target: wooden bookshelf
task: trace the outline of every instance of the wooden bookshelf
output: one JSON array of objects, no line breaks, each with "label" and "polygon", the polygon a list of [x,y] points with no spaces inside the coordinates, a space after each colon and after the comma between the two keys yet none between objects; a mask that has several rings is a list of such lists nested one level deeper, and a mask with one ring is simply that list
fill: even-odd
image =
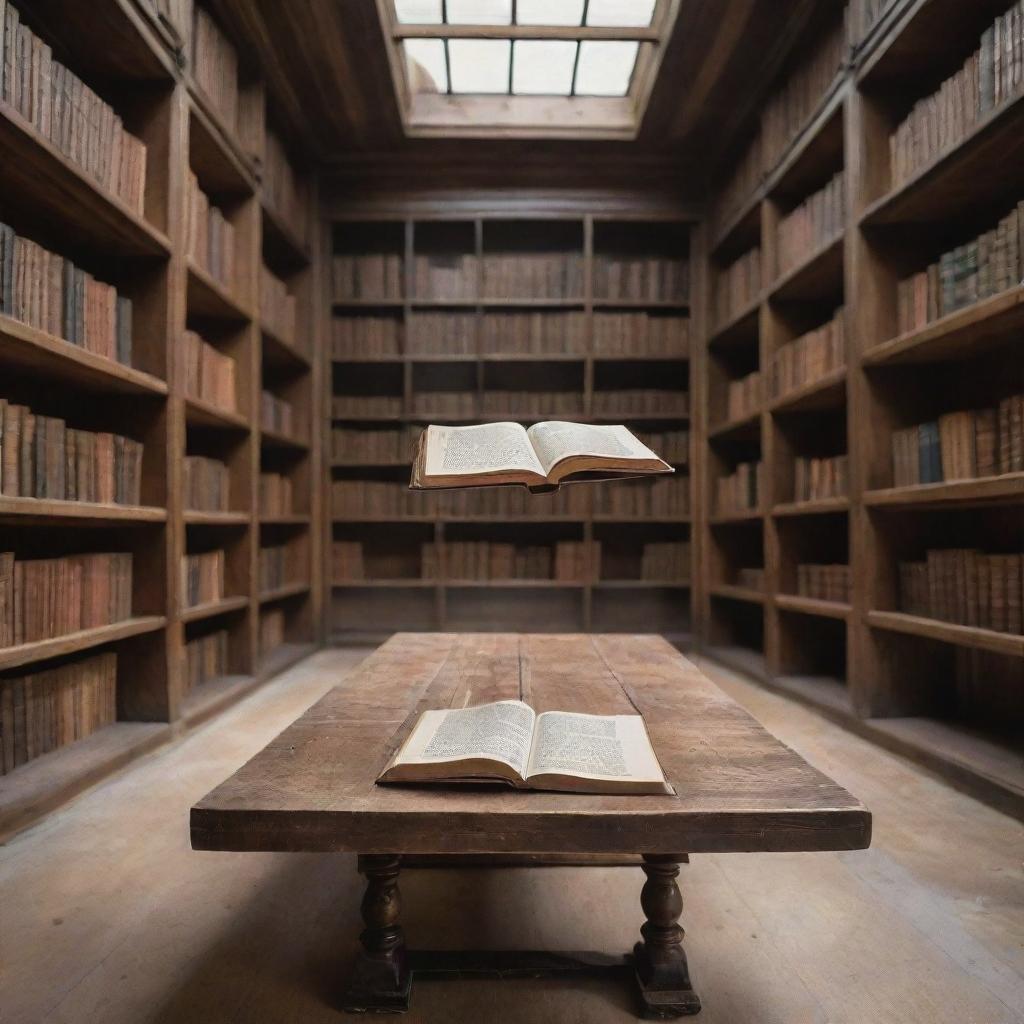
[{"label": "wooden bookshelf", "polygon": [[[439,212],[435,218],[412,216],[379,221],[355,207],[338,212],[332,227],[333,252],[340,261],[340,285],[329,289],[328,304],[340,342],[332,350],[333,394],[326,429],[351,431],[352,445],[369,435],[408,428],[408,442],[427,422],[534,421],[556,417],[586,422],[623,422],[639,433],[689,430],[689,345],[689,228],[679,215],[648,219],[588,208],[581,201],[579,211],[531,221],[482,207],[468,216]],[[333,541],[362,544],[366,579],[333,578],[329,625],[336,642],[390,629],[455,629],[628,630],[659,627],[675,635],[689,634],[689,583],[640,578],[644,543],[690,543],[689,494],[690,441],[674,462],[687,498],[677,512],[617,510],[594,504],[584,488],[571,508],[506,489],[503,511],[470,502],[464,512],[433,495],[411,495],[404,511],[333,508]],[[448,569],[454,546],[465,541],[543,547],[552,552],[551,578],[457,579]],[[410,465],[407,440],[396,437],[374,453],[331,445],[332,485],[343,483],[356,498],[377,483],[406,487]],[[573,579],[553,579],[554,547],[562,541],[591,544],[620,579],[605,579],[589,552]],[[622,268],[647,258],[674,265],[657,293],[641,276],[629,283]],[[621,350],[596,332],[619,330],[617,316],[651,345]],[[435,550],[439,571],[421,579],[424,544]],[[366,283],[357,293],[352,260],[369,258]],[[658,390],[681,393],[673,408],[654,405]],[[627,408],[607,393],[617,390],[638,395]],[[548,391],[553,398],[528,411],[531,394]],[[445,408],[448,392],[459,392],[464,408]],[[489,407],[507,389],[506,412]]]},{"label": "wooden bookshelf", "polygon": [[[133,303],[132,365],[116,361],[0,314],[0,396],[81,429],[122,433],[143,443],[141,503],[133,505],[9,496],[0,497],[5,549],[34,558],[82,551],[131,551],[133,558],[132,616],[112,624],[0,650],[0,683],[107,650],[117,652],[117,721],[85,738],[23,764],[2,779],[0,835],[6,835],[141,754],[223,709],[322,642],[322,531],[320,463],[322,402],[320,260],[312,241],[317,199],[301,153],[289,153],[303,186],[301,215],[285,219],[271,207],[272,181],[258,179],[254,167],[264,145],[257,126],[275,104],[241,46],[239,90],[250,116],[241,127],[225,125],[191,77],[189,45],[180,54],[168,32],[139,13],[130,0],[113,0],[88,10],[67,0],[17,4],[25,23],[81,74],[147,149],[144,201],[138,211],[112,195],[9,106],[0,103],[0,132],[6,156],[0,176],[12,228],[115,288]],[[234,228],[234,283],[229,289],[188,254],[183,182],[189,169]],[[298,552],[288,593],[269,595],[289,608],[280,650],[258,650],[261,603],[256,566],[262,531],[285,531]],[[177,355],[186,327],[235,360],[237,402],[228,410],[190,394]],[[220,459],[227,465],[232,499],[228,511],[199,511],[186,508],[181,465],[186,454]],[[226,599],[197,607],[183,606],[179,565],[186,551],[225,549]],[[186,642],[212,629],[227,631],[227,672],[186,692]],[[260,324],[261,262],[267,264],[295,298],[295,336],[285,339]],[[292,402],[299,412],[300,443],[282,452],[260,430],[260,393],[265,388]],[[256,497],[263,463],[291,479],[293,505],[285,514],[262,518]]]},{"label": "wooden bookshelf", "polygon": [[[842,70],[811,106],[802,127],[770,164],[763,157],[754,175],[739,144],[715,176],[728,186],[710,200],[710,216],[699,232],[694,358],[699,368],[694,409],[700,500],[694,516],[702,558],[693,612],[705,653],[968,785],[1002,805],[1023,808],[1024,768],[1001,755],[1024,722],[1000,697],[998,683],[969,659],[992,656],[999,671],[1021,678],[1024,636],[900,611],[899,562],[924,560],[926,550],[964,547],[1009,554],[1024,550],[1021,471],[914,485],[895,485],[891,434],[962,409],[987,408],[1021,389],[1023,298],[1019,284],[900,332],[896,284],[949,250],[976,237],[1023,197],[1015,170],[1024,132],[1024,94],[1011,95],[978,120],[959,140],[893,185],[889,138],[913,106],[960,69],[986,29],[1011,4],[962,5],[953,0],[893,0],[861,39],[848,39]],[[760,412],[726,423],[728,384],[755,370],[767,373],[781,348],[836,317],[843,318],[845,360],[775,397],[768,390]],[[845,205],[836,231],[781,277],[774,276],[779,221],[839,171],[845,173]],[[762,458],[765,512],[721,513],[714,505],[715,482],[741,460]],[[757,245],[761,250],[759,298],[723,322],[712,316],[730,264]],[[848,491],[802,501],[793,494],[796,459],[842,455],[848,456]],[[849,602],[817,600],[795,592],[799,564],[848,564],[853,591]],[[765,591],[752,595],[735,584],[739,568],[764,566]],[[745,139],[767,130],[767,103],[753,112]],[[801,58],[828,33],[818,25],[796,45]],[[752,185],[745,196],[727,184],[733,174]],[[850,0],[854,23],[860,24],[861,0]],[[775,89],[784,89],[789,69],[782,67]],[[978,673],[970,685],[956,682],[971,671]]]}]

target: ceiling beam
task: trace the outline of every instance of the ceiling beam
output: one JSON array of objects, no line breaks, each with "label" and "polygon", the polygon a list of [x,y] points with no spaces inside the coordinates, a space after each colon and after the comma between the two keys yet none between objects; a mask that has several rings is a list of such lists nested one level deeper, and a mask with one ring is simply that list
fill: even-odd
[{"label": "ceiling beam", "polygon": [[398,40],[409,38],[444,38],[489,39],[568,40],[659,41],[662,35],[656,27],[513,25],[428,24],[405,24],[395,23],[391,30],[393,37]]}]

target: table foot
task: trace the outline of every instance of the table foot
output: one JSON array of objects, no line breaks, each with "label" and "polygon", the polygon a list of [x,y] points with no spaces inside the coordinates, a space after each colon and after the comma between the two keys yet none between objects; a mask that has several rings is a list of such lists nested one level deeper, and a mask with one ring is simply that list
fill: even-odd
[{"label": "table foot", "polygon": [[357,868],[366,878],[368,884],[360,907],[365,927],[359,938],[363,948],[355,963],[342,1000],[342,1009],[351,1012],[381,1012],[400,1013],[409,1010],[413,977],[409,969],[403,930],[400,924],[400,894],[398,886],[400,859],[397,855],[360,855]]},{"label": "table foot", "polygon": [[683,906],[682,896],[676,881],[679,871],[679,861],[686,859],[680,855],[644,855],[643,869],[647,877],[641,893],[641,903],[646,919],[641,929],[642,941],[635,945],[636,983],[642,1014],[647,1019],[669,1019],[698,1013],[701,1008],[700,1001],[691,984],[686,956],[682,944],[684,933],[678,922]]}]

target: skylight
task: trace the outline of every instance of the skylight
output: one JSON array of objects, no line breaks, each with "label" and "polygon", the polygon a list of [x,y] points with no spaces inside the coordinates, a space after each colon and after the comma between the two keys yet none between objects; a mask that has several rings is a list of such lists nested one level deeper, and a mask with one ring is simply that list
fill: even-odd
[{"label": "skylight", "polygon": [[440,134],[446,122],[463,133],[479,128],[512,129],[518,134],[566,134],[561,129],[621,136],[634,135],[678,0],[377,0],[394,55],[392,67],[405,102],[406,127],[411,133]]}]

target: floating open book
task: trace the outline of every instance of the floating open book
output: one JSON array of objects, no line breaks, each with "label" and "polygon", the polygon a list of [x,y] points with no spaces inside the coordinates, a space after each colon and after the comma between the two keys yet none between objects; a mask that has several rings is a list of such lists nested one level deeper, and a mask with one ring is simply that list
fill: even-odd
[{"label": "floating open book", "polygon": [[585,793],[648,794],[671,794],[640,715],[603,716],[553,711],[536,715],[529,705],[515,699],[467,708],[425,711],[412,732],[378,778],[379,783],[416,782],[506,782],[518,788]]},{"label": "floating open book", "polygon": [[545,421],[526,428],[513,421],[462,427],[428,425],[421,436],[409,486],[416,489],[522,484],[537,492],[555,490],[563,481],[598,480],[674,472],[672,468],[621,425],[592,425],[561,421]]}]

